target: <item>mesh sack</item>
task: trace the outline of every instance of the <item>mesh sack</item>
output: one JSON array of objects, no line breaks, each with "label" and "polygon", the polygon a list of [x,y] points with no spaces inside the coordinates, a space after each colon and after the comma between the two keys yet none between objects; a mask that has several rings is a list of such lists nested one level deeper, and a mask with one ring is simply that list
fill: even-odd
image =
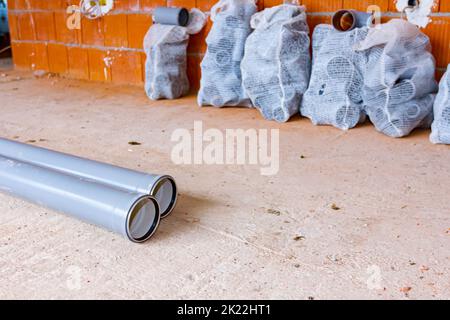
[{"label": "mesh sack", "polygon": [[171,25],[154,24],[147,33],[144,40],[144,49],[147,56],[145,68],[145,90],[149,98],[153,100],[164,99],[175,99],[181,97],[189,92],[189,81],[187,75],[187,48],[190,34],[198,33],[203,27],[206,21],[206,17],[200,10],[192,9],[190,13],[190,20],[186,27]]},{"label": "mesh sack", "polygon": [[309,47],[310,43],[309,36],[309,30],[306,20],[305,8],[302,6],[286,4],[266,9],[253,15],[251,21],[251,25],[254,30],[247,39],[245,47],[245,54],[241,64],[243,85],[254,106],[260,110],[265,119],[284,122],[299,111],[301,99],[308,86],[311,66]]},{"label": "mesh sack", "polygon": [[450,144],[450,66],[449,64],[447,71],[440,81],[439,87],[439,91],[436,97],[434,104],[434,121],[432,125],[432,133],[430,139],[432,143]]},{"label": "mesh sack", "polygon": [[220,0],[211,10],[211,18],[213,25],[206,39],[207,47],[206,53],[201,63],[201,80],[200,89],[198,95],[198,105],[211,105],[216,107],[231,106],[251,106],[251,102],[244,92],[242,84],[241,69],[241,63],[244,53],[245,42],[251,31],[250,22],[251,17],[257,10],[254,0]]},{"label": "mesh sack", "polygon": [[313,63],[310,83],[308,89],[305,93],[301,105],[301,114],[309,118],[316,125],[332,125],[343,130],[348,130],[365,120],[363,101],[361,94],[363,85],[363,72],[367,57],[365,53],[355,52],[353,46],[363,40],[368,32],[368,27],[354,29],[348,32],[341,32],[336,30],[330,25],[323,24],[317,26],[313,33]]},{"label": "mesh sack", "polygon": [[354,48],[358,51],[367,53],[368,61],[365,70],[364,85],[362,93],[366,112],[377,130],[391,137],[402,137],[407,135],[416,128],[429,125],[437,84],[435,80],[435,60],[431,53],[430,39],[415,26],[405,20],[395,19],[376,28],[372,28],[365,39]]}]

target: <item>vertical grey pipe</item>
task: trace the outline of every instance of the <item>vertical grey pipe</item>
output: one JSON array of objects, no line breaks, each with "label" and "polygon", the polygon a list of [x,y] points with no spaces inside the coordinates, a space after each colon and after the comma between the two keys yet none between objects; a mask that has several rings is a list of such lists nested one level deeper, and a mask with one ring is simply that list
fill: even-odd
[{"label": "vertical grey pipe", "polygon": [[186,8],[168,7],[158,7],[154,9],[153,15],[153,19],[154,23],[169,25],[187,26],[189,19],[189,12]]},{"label": "vertical grey pipe", "polygon": [[0,138],[0,155],[10,158],[48,168],[69,174],[100,182],[104,184],[110,185],[137,193],[153,195],[159,203],[162,218],[168,216],[175,207],[177,199],[177,189],[175,181],[171,176],[165,175],[158,175],[148,174],[107,164],[74,156],[6,139]]},{"label": "vertical grey pipe", "polygon": [[344,32],[346,31],[350,31],[356,28],[366,27],[370,27],[373,23],[374,18],[372,13],[363,12],[355,10],[339,10],[333,15],[332,20],[332,24],[336,30]]},{"label": "vertical grey pipe", "polygon": [[59,172],[13,159],[0,156],[0,190],[10,194],[49,208],[66,213],[80,219],[123,235],[134,242],[142,242],[150,238],[158,227],[160,219],[159,208],[156,199],[150,196],[135,193]]}]

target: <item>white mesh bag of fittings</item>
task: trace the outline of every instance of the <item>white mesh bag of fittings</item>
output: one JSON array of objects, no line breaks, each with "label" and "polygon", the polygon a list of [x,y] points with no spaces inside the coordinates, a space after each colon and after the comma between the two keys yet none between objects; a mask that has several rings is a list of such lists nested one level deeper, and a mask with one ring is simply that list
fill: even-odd
[{"label": "white mesh bag of fittings", "polygon": [[450,144],[450,66],[449,64],[447,71],[442,78],[439,85],[439,91],[436,97],[434,104],[434,120],[432,126],[432,133],[430,137],[431,142],[437,144]]},{"label": "white mesh bag of fittings", "polygon": [[207,46],[207,50],[201,64],[201,80],[200,89],[198,95],[198,102],[199,106],[210,105],[217,107],[230,106],[244,106],[251,107],[251,102],[243,91],[241,72],[241,62],[244,55],[244,48],[246,40],[251,31],[250,22],[251,16],[256,12],[257,8],[254,0],[221,0],[211,8],[211,18],[213,25],[206,39]]},{"label": "white mesh bag of fittings", "polygon": [[204,13],[197,9],[191,9],[189,21],[186,27],[171,25],[155,24],[151,26],[144,39],[144,49],[147,56],[145,68],[145,90],[149,98],[153,100],[164,99],[176,99],[188,93],[189,89],[189,81],[187,75],[187,48],[190,34],[195,34],[201,31],[206,22],[206,17]]},{"label": "white mesh bag of fittings", "polygon": [[330,25],[323,24],[316,27],[313,34],[313,63],[309,89],[305,92],[301,105],[301,114],[309,118],[316,125],[332,125],[343,130],[347,130],[354,127],[360,122],[365,121],[365,114],[363,110],[363,100],[361,95],[363,83],[363,71],[367,58],[366,54],[354,51],[353,46],[363,40],[366,36],[368,31],[367,27],[354,29],[347,32],[341,32],[336,30]]},{"label": "white mesh bag of fittings", "polygon": [[291,4],[284,4],[266,9],[253,15],[251,21],[251,26],[254,30],[247,39],[245,47],[245,54],[241,64],[242,76],[244,88],[252,103],[261,112],[265,119],[285,122],[293,115],[299,112],[301,99],[308,86],[311,67],[309,30],[306,20],[305,7]]},{"label": "white mesh bag of fittings", "polygon": [[368,60],[364,74],[364,85],[362,94],[367,114],[377,130],[391,137],[402,137],[411,133],[415,128],[429,125],[437,84],[435,78],[435,60],[431,53],[430,39],[414,25],[405,20],[394,19],[375,28],[371,28],[366,38],[354,48],[358,51],[368,53]]}]

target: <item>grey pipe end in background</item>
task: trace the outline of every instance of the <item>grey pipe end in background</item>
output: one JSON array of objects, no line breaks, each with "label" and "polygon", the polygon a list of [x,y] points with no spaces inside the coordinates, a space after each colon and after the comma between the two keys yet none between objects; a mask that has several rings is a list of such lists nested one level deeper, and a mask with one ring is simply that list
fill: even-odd
[{"label": "grey pipe end in background", "polygon": [[184,27],[188,25],[189,19],[189,12],[186,8],[170,7],[156,7],[153,13],[153,19],[154,23],[160,24],[171,25],[183,26]]},{"label": "grey pipe end in background", "polygon": [[356,28],[367,27],[373,26],[374,18],[373,13],[363,12],[355,10],[339,10],[333,15],[332,20],[332,24],[335,29],[339,31],[344,32],[350,31]]}]

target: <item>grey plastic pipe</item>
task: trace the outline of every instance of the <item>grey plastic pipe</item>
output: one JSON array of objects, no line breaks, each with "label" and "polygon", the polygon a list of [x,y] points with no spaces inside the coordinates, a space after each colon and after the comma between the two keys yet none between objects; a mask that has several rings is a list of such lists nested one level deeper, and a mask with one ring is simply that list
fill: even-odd
[{"label": "grey plastic pipe", "polygon": [[63,212],[80,219],[120,234],[137,243],[145,241],[153,235],[159,225],[160,217],[158,203],[153,197],[115,188],[99,183],[59,172],[6,157],[0,156],[0,191],[22,198],[34,203],[59,211]]},{"label": "grey plastic pipe", "polygon": [[154,196],[158,202],[162,218],[168,216],[173,210],[176,204],[177,198],[177,188],[173,177],[166,175],[161,175],[149,174],[119,167],[46,149],[2,138],[0,138],[0,155],[9,158],[37,165],[68,174],[73,175],[136,193]]},{"label": "grey plastic pipe", "polygon": [[158,7],[154,9],[153,15],[153,19],[154,23],[170,25],[187,26],[189,19],[189,12],[186,8],[168,7]]},{"label": "grey plastic pipe", "polygon": [[353,10],[339,10],[333,15],[332,20],[332,24],[336,30],[344,32],[346,31],[350,31],[356,28],[366,27],[370,27],[373,23],[374,19],[373,13],[370,13]]}]

